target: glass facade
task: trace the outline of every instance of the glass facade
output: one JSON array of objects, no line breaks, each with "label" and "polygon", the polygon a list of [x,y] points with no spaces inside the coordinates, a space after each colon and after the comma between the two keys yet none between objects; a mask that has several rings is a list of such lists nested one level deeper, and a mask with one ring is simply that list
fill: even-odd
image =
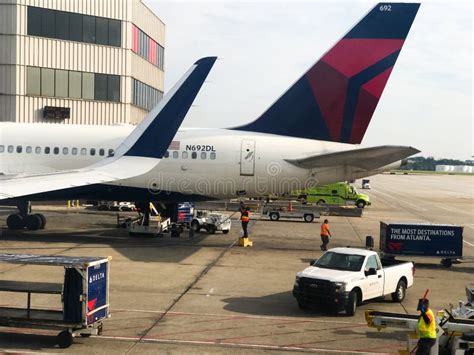
[{"label": "glass facade", "polygon": [[160,91],[137,80],[132,78],[132,83],[133,87],[132,94],[132,103],[135,105],[145,109],[149,111],[163,98],[163,92]]},{"label": "glass facade", "polygon": [[60,11],[28,6],[27,31],[29,35],[90,43],[120,47],[121,45],[121,21],[107,18],[92,16],[69,12]]},{"label": "glass facade", "polygon": [[159,68],[163,70],[164,66],[164,48],[137,27],[134,25],[132,25],[132,50]]},{"label": "glass facade", "polygon": [[120,102],[120,76],[114,75],[92,73],[54,69],[33,67],[27,67],[27,95],[72,98],[77,98],[106,101]]}]

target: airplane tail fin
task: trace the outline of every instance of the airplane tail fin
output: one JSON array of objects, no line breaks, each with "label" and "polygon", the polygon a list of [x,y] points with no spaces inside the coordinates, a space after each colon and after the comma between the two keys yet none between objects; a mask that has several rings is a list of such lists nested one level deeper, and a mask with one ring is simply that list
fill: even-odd
[{"label": "airplane tail fin", "polygon": [[357,144],[361,142],[416,15],[420,4],[416,3],[379,3],[276,101],[256,120],[248,124],[233,129],[329,141]]}]

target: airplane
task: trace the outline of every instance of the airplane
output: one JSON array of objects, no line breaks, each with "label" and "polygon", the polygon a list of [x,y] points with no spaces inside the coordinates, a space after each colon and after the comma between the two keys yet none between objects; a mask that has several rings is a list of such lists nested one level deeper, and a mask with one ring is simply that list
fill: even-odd
[{"label": "airplane", "polygon": [[[3,135],[0,147],[0,173],[13,177],[14,194],[6,190],[4,181],[0,179],[0,204],[8,203],[18,206],[20,213],[10,215],[6,221],[9,228],[22,228],[29,215],[26,207],[29,201],[76,199],[132,201],[172,203],[218,199],[280,195],[318,185],[361,178],[399,167],[407,157],[420,152],[413,147],[389,145],[366,147],[360,145],[419,8],[419,3],[379,3],[262,114],[252,122],[233,128],[180,128],[162,156],[159,164],[147,171],[129,171],[130,176],[115,176],[107,181],[91,181],[87,184],[70,183],[65,177],[59,187],[42,188],[42,184],[24,186],[21,176],[40,173],[61,175],[62,170],[85,169],[117,156],[124,151],[122,141],[133,131],[133,126],[98,126],[1,123]],[[26,222],[26,228],[33,229],[42,227],[37,223],[31,226]],[[151,145],[146,151],[148,155],[154,155]]]}]

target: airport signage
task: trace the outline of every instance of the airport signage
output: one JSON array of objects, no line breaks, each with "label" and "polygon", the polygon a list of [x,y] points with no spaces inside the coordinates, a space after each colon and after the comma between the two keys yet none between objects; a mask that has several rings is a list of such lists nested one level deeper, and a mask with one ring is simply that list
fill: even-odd
[{"label": "airport signage", "polygon": [[385,253],[395,255],[432,256],[445,258],[448,257],[458,257],[462,256],[463,239],[463,227],[452,225],[422,224],[391,224],[380,222],[380,249]]}]

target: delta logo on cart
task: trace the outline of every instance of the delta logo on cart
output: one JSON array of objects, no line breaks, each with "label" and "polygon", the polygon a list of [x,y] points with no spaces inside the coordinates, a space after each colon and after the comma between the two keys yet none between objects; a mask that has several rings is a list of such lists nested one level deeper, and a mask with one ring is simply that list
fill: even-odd
[{"label": "delta logo on cart", "polygon": [[[106,305],[107,303],[107,263],[103,263],[101,264],[88,267],[88,313],[87,320],[88,324],[92,323],[107,316],[107,306],[95,312],[93,311]],[[94,313],[89,314],[90,312]]]}]

